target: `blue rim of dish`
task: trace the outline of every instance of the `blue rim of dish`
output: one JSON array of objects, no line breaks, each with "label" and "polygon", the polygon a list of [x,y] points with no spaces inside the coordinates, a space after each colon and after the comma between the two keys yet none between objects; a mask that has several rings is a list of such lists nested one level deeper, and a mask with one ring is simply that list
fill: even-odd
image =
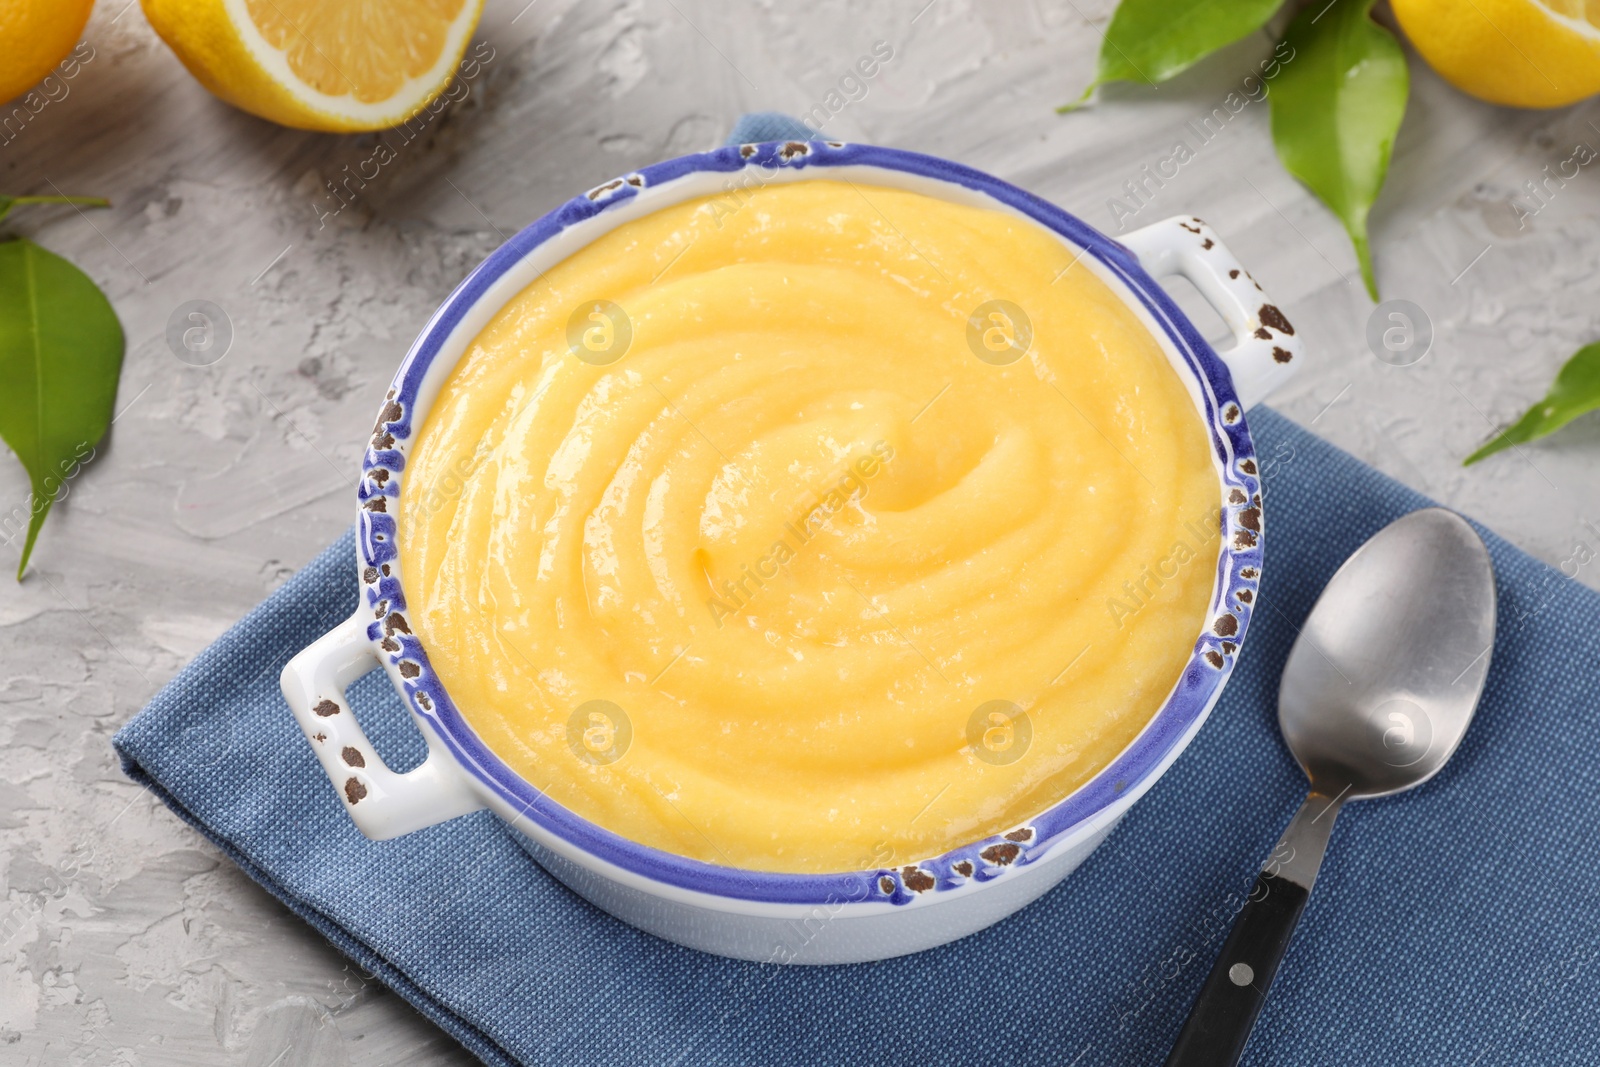
[{"label": "blue rim of dish", "polygon": [[[548,213],[511,238],[462,281],[430,320],[397,371],[364,457],[358,496],[357,556],[365,605],[375,614],[366,632],[379,646],[408,705],[434,732],[465,770],[522,817],[593,856],[667,886],[746,901],[801,905],[872,901],[906,904],[1019,871],[1045,855],[1049,847],[1144,785],[1204,716],[1233,668],[1252,614],[1253,592],[1241,601],[1237,593],[1258,587],[1262,556],[1261,537],[1237,520],[1250,507],[1260,527],[1260,478],[1252,442],[1228,369],[1200,333],[1126,248],[1058,207],[1006,182],[955,162],[901,150],[832,141],[791,141],[730,146],[661,162],[597,187]],[[406,602],[398,570],[396,511],[388,506],[400,496],[407,447],[417,429],[411,414],[423,380],[453,329],[495,283],[529,254],[572,226],[617,208],[646,190],[697,172],[733,173],[752,168],[822,169],[841,166],[875,167],[945,182],[987,195],[1088,252],[1137,296],[1201,384],[1204,411],[1221,472],[1220,545],[1211,614],[1171,694],[1134,741],[1088,782],[1023,825],[906,866],[818,875],[745,870],[695,860],[632,842],[558,805],[517,774],[482,743],[453,703],[404,616]]]}]

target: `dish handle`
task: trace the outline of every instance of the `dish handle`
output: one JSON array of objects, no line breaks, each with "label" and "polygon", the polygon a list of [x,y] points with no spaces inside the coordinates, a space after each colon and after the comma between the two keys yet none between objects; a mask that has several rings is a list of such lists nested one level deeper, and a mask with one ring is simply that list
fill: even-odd
[{"label": "dish handle", "polygon": [[1292,325],[1207,224],[1192,216],[1177,216],[1152,224],[1119,239],[1154,279],[1178,274],[1188,279],[1219,314],[1232,333],[1234,344],[1216,353],[1228,367],[1241,405],[1249,410],[1295,374],[1302,357],[1302,344]]},{"label": "dish handle", "polygon": [[382,661],[367,634],[368,612],[360,611],[302,650],[283,669],[280,682],[284,697],[354,823],[367,837],[378,841],[393,838],[486,807],[467,786],[452,756],[429,737],[429,755],[421,765],[403,774],[389,769],[370,744],[346,697],[346,688]]}]

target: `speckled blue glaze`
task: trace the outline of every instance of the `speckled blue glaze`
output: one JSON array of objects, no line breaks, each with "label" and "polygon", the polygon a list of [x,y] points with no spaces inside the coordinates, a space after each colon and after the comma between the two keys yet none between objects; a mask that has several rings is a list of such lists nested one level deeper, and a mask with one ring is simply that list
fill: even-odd
[{"label": "speckled blue glaze", "polygon": [[[982,172],[935,157],[879,147],[831,142],[790,142],[732,146],[663,162],[598,187],[547,214],[506,242],[460,284],[429,322],[396,373],[363,461],[357,546],[365,604],[374,612],[367,636],[380,644],[412,710],[474,777],[529,821],[600,859],[666,884],[721,896],[773,903],[832,905],[858,900],[907,904],[987,881],[1027,866],[1058,841],[1146,782],[1210,709],[1231,671],[1251,617],[1262,557],[1261,534],[1240,521],[1241,512],[1253,512],[1247,522],[1260,526],[1260,482],[1250,433],[1226,366],[1164,290],[1143,270],[1129,250],[1052,204]],[[631,842],[562,808],[509,768],[478,739],[430,667],[426,651],[405,620],[406,598],[394,563],[398,554],[394,504],[403,486],[406,450],[421,422],[412,412],[421,383],[451,331],[493,283],[534,250],[566,229],[627,202],[646,189],[698,171],[737,172],[747,168],[827,168],[847,165],[876,167],[936,179],[977,191],[1031,218],[1094,257],[1127,285],[1161,327],[1199,383],[1219,472],[1222,541],[1212,613],[1172,694],[1135,741],[1092,780],[1021,827],[900,868],[821,875],[779,874],[736,869],[693,860]]]}]

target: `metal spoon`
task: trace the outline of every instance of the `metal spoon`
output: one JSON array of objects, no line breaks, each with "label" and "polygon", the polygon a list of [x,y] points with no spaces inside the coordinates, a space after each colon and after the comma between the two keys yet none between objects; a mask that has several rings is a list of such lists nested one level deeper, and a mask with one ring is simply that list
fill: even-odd
[{"label": "metal spoon", "polygon": [[1279,688],[1279,724],[1288,746],[1311,782],[1310,792],[1259,875],[1169,1057],[1166,1067],[1231,1066],[1238,1062],[1312,888],[1339,810],[1346,801],[1391,795],[1427,781],[1445,765],[1467,730],[1486,680],[1495,632],[1496,595],[1493,569],[1486,547],[1464,519],[1440,507],[1411,512],[1374,535],[1340,567],[1321,594],[1291,650]]}]

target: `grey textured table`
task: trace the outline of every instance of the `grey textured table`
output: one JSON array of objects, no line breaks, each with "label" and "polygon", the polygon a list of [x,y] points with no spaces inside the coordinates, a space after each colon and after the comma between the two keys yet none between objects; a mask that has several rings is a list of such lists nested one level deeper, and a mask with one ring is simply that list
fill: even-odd
[{"label": "grey textured table", "polygon": [[[923,150],[994,171],[1117,233],[1111,199],[1241,84],[1271,44],[1254,38],[1160,89],[1112,88],[1095,107],[1063,119],[1051,111],[1086,82],[1112,0],[982,5],[961,0],[806,3],[694,0],[492,0],[477,37],[493,51],[465,97],[372,174],[373,137],[333,137],[277,128],[216,102],[191,79],[126,0],[103,0],[86,34],[94,52],[68,89],[0,145],[0,192],[106,194],[112,210],[31,209],[10,224],[83,267],[110,294],[129,336],[114,433],[50,518],[23,584],[0,578],[0,1063],[121,1065],[458,1064],[468,1055],[341,957],[118,772],[107,738],[196,652],[350,524],[358,450],[399,356],[446,292],[505,236],[575,193],[649,161],[717,144],[744,110],[824,108],[857,58],[884,40],[894,57],[826,123],[829,135]],[[1136,211],[1128,227],[1185,211],[1211,221],[1305,334],[1312,360],[1276,404],[1287,414],[1392,475],[1477,518],[1580,580],[1600,587],[1600,421],[1585,418],[1557,439],[1464,471],[1458,460],[1536,396],[1575,346],[1600,336],[1597,167],[1547,191],[1538,215],[1520,220],[1509,199],[1586,144],[1600,147],[1600,106],[1521,114],[1468,101],[1413,61],[1414,92],[1373,230],[1384,295],[1411,299],[1430,316],[1436,336],[1425,359],[1404,368],[1375,359],[1365,339],[1371,309],[1339,225],[1275,163],[1263,103],[1247,105]],[[217,303],[232,321],[232,348],[213,366],[186,366],[164,340],[169,315],[198,298]],[[8,510],[28,498],[21,467],[0,461],[0,500]],[[326,186],[353,171],[372,175],[342,210]],[[19,544],[0,554],[0,572],[15,565]]]}]

